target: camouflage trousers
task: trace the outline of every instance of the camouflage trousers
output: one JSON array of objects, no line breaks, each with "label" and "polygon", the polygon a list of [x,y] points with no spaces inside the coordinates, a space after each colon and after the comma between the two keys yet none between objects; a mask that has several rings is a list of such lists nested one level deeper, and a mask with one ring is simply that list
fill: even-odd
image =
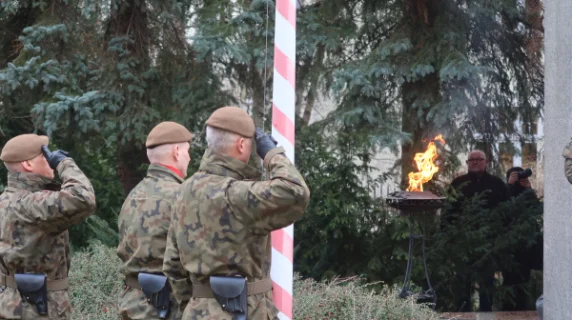
[{"label": "camouflage trousers", "polygon": [[[122,320],[149,319],[159,319],[156,308],[150,304],[149,304],[145,295],[140,289],[132,288],[125,285],[121,294],[120,295],[118,303],[118,310]],[[172,305],[167,319],[172,320],[180,320],[182,314],[175,299],[171,299]]]},{"label": "camouflage trousers", "polygon": [[[213,298],[191,298],[184,311],[183,320],[232,320],[233,315],[223,310],[218,302]],[[248,306],[248,320],[278,320],[278,311],[272,301],[272,293],[269,292],[255,295],[252,295],[247,298]]]},{"label": "camouflage trousers", "polygon": [[55,291],[48,291],[48,315],[44,316],[40,316],[37,312],[35,306],[21,299],[20,293],[15,289],[0,286],[0,319],[47,320],[70,320],[72,311],[71,304],[67,290]]}]

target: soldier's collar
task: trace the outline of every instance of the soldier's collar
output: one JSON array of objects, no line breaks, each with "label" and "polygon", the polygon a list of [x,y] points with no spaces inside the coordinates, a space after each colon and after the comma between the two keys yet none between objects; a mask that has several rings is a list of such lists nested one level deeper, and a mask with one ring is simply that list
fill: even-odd
[{"label": "soldier's collar", "polygon": [[151,164],[148,168],[147,173],[149,175],[154,175],[152,176],[160,175],[164,177],[171,177],[171,178],[179,183],[183,183],[184,179],[168,168],[164,166],[156,164]]},{"label": "soldier's collar", "polygon": [[254,167],[234,158],[216,153],[210,149],[207,149],[204,154],[199,169],[200,171],[204,171],[209,173],[233,178],[239,180],[259,180],[260,176],[260,172]]},{"label": "soldier's collar", "polygon": [[8,172],[8,182],[7,189],[22,189],[30,192],[34,192],[44,190],[48,190],[59,191],[61,186],[60,184],[53,180],[42,176],[38,174],[30,173]]}]

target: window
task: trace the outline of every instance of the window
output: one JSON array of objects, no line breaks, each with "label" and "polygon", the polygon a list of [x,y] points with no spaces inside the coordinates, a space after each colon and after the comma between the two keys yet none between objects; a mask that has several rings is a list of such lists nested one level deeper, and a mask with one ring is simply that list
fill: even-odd
[{"label": "window", "polygon": [[506,143],[500,143],[499,146],[499,160],[501,165],[505,171],[513,167],[513,163],[514,155],[515,151],[513,146],[512,143],[504,142]]},{"label": "window", "polygon": [[538,120],[535,120],[535,121],[529,124],[523,122],[521,127],[523,135],[535,135],[537,134]]}]

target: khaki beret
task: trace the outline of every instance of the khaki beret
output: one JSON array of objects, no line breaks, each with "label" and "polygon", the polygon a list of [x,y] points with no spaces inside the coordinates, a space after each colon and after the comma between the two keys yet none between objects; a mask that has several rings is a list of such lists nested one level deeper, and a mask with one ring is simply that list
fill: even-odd
[{"label": "khaki beret", "polygon": [[253,138],[255,131],[255,127],[253,119],[247,112],[240,108],[236,107],[223,107],[214,111],[206,122],[208,126],[232,132],[248,138]]},{"label": "khaki beret", "polygon": [[150,148],[165,144],[188,142],[192,141],[192,134],[183,126],[175,122],[168,121],[162,122],[155,126],[150,132],[147,138],[146,143],[146,147]]},{"label": "khaki beret", "polygon": [[32,159],[42,153],[41,146],[49,144],[49,138],[46,136],[39,136],[35,134],[23,134],[10,139],[4,146],[0,155],[0,159],[4,162],[19,162]]}]

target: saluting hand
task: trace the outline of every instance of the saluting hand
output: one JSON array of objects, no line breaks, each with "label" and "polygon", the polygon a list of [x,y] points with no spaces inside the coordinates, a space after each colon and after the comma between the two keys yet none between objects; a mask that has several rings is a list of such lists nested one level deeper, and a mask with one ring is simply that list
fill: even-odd
[{"label": "saluting hand", "polygon": [[266,155],[271,149],[276,148],[277,144],[276,140],[269,134],[263,132],[261,128],[256,128],[255,133],[255,138],[257,146],[257,152],[259,156],[263,159],[264,159]]},{"label": "saluting hand", "polygon": [[55,170],[56,169],[60,162],[69,156],[68,152],[61,150],[57,150],[53,152],[50,151],[46,145],[42,145],[42,151],[47,161],[51,168]]}]

